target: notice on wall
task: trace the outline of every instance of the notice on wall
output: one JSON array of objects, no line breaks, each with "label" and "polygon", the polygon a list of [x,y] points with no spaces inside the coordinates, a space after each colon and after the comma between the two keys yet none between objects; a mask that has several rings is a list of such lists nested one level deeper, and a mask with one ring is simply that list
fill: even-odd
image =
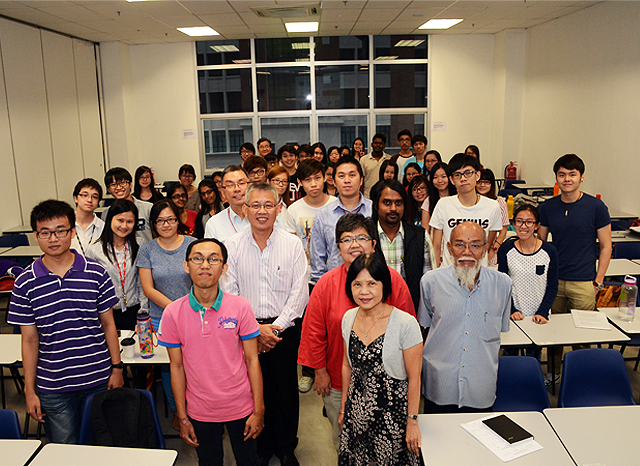
[{"label": "notice on wall", "polygon": [[196,139],[196,133],[194,129],[183,129],[182,132],[182,138],[185,139]]},{"label": "notice on wall", "polygon": [[446,130],[446,122],[444,121],[434,121],[432,124],[432,131],[437,132],[445,132]]}]

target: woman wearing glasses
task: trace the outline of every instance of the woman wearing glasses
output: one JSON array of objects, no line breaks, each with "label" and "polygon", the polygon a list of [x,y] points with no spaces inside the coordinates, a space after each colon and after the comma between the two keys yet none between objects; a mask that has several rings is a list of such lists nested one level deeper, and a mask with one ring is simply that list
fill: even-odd
[{"label": "woman wearing glasses", "polygon": [[134,230],[138,220],[138,210],[134,203],[128,200],[119,199],[110,206],[105,222],[105,226],[98,240],[91,244],[87,249],[87,257],[96,260],[106,269],[113,283],[119,303],[112,309],[116,328],[120,330],[134,330],[136,325],[136,317],[140,306],[147,308],[147,300],[142,291],[137,269],[135,265],[140,243],[136,239]]},{"label": "woman wearing glasses", "polygon": [[194,211],[198,210],[200,200],[198,191],[193,184],[195,180],[196,176],[195,170],[193,166],[189,164],[183,164],[179,170],[179,176],[180,182],[185,188],[188,198],[186,202],[186,209]]},{"label": "woman wearing glasses", "polygon": [[153,203],[164,198],[164,197],[155,187],[155,182],[153,174],[150,167],[142,165],[136,169],[134,180],[134,185],[133,196],[140,200]]},{"label": "woman wearing glasses", "polygon": [[288,211],[288,206],[291,205],[289,184],[290,180],[288,172],[284,167],[278,166],[270,170],[267,176],[267,182],[275,187],[280,197],[279,205],[280,209],[276,221],[275,225],[291,233],[295,233],[295,221]]},{"label": "woman wearing glasses", "polygon": [[[539,225],[539,214],[537,209],[530,205],[523,205],[514,211],[514,221],[517,237],[515,241],[506,241],[498,252],[498,270],[509,275],[513,281],[511,319],[516,320],[522,320],[526,316],[531,316],[534,323],[543,324],[548,321],[549,312],[558,290],[558,255],[554,246],[536,237],[535,233]],[[541,347],[531,346],[526,349],[527,355],[536,357],[540,361]],[[518,354],[519,348],[514,348],[510,351],[505,350],[506,354]]]},{"label": "woman wearing glasses", "polygon": [[172,200],[174,204],[178,207],[180,222],[186,226],[185,234],[191,236],[195,236],[195,227],[197,215],[195,211],[186,209],[186,205],[188,202],[188,194],[186,189],[182,184],[175,183],[169,187],[166,198]]},{"label": "woman wearing glasses", "polygon": [[418,175],[413,178],[409,184],[407,189],[408,199],[407,205],[405,209],[405,220],[417,226],[427,226],[422,224],[422,211],[421,209],[424,203],[429,197],[428,179],[422,175]]},{"label": "woman wearing glasses", "polygon": [[[181,222],[179,209],[173,201],[166,199],[153,204],[150,214],[150,220],[155,239],[144,243],[139,249],[137,264],[141,284],[145,295],[149,300],[149,309],[153,327],[157,329],[165,307],[175,300],[189,294],[192,283],[190,277],[183,268],[183,263],[188,245],[197,239],[184,235],[185,225]],[[175,415],[176,407],[171,387],[169,366],[163,367],[162,372],[163,388],[167,396],[170,407],[174,414],[173,427],[179,429],[179,418]]]},{"label": "woman wearing glasses", "polygon": [[212,179],[205,179],[200,182],[198,187],[200,198],[200,210],[197,215],[195,225],[195,236],[200,239],[204,238],[206,224],[211,217],[223,210],[220,193],[216,184]]}]

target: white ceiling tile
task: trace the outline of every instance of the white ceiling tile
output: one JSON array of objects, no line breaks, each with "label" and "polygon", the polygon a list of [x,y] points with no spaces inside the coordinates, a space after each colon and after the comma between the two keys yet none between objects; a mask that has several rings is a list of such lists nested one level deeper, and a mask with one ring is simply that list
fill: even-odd
[{"label": "white ceiling tile", "polygon": [[284,24],[282,20],[278,18],[266,18],[260,17],[250,10],[249,12],[240,12],[239,14],[246,24],[253,25],[271,25],[278,24],[282,25]]},{"label": "white ceiling tile", "polygon": [[41,11],[63,18],[67,20],[75,22],[105,20],[109,18],[82,6],[72,5],[66,5],[68,6],[50,7],[40,8]]},{"label": "white ceiling tile", "polygon": [[366,3],[365,9],[404,9],[412,2],[408,1],[398,1],[400,0],[387,1],[371,0]]},{"label": "white ceiling tile", "polygon": [[443,1],[419,0],[414,0],[408,5],[407,9],[413,9],[434,8],[438,8],[443,9],[451,6],[456,3],[456,0]]},{"label": "white ceiling tile", "polygon": [[0,10],[12,9],[27,8],[31,8],[27,5],[24,5],[18,2],[12,1],[0,1]]},{"label": "white ceiling tile", "polygon": [[353,20],[357,18],[360,14],[361,10],[357,9],[337,9],[333,10],[326,10],[322,12],[321,17],[321,23],[325,21],[342,21]]},{"label": "white ceiling tile", "polygon": [[196,15],[207,15],[221,13],[233,13],[234,9],[229,4],[226,0],[210,0],[208,1],[180,1],[180,3],[192,13]]},{"label": "white ceiling tile", "polygon": [[133,2],[134,6],[145,13],[154,16],[175,16],[189,14],[189,11],[178,2],[176,1],[142,1],[138,2]]},{"label": "white ceiling tile", "polygon": [[75,3],[95,12],[99,13],[112,19],[147,16],[145,13],[136,7],[136,3],[123,2],[117,1],[79,1]]},{"label": "white ceiling tile", "polygon": [[229,3],[232,8],[236,11],[241,12],[247,12],[254,8],[273,7],[277,6],[275,0],[266,0],[238,1],[234,0]]},{"label": "white ceiling tile", "polygon": [[157,21],[161,21],[162,23],[174,28],[181,27],[198,27],[207,25],[203,21],[196,16],[192,15],[182,15],[178,16],[163,16],[162,18],[158,18]]},{"label": "white ceiling tile", "polygon": [[364,1],[358,0],[359,1],[351,0],[345,2],[341,0],[325,0],[321,2],[323,11],[329,10],[352,9],[359,9],[364,8],[368,1]]},{"label": "white ceiling tile", "polygon": [[229,13],[225,14],[199,15],[198,16],[202,21],[211,26],[246,26],[243,20],[237,13]]},{"label": "white ceiling tile", "polygon": [[32,8],[22,8],[18,9],[4,10],[2,15],[40,26],[48,27],[50,25],[57,23],[66,22],[66,20],[60,17]]},{"label": "white ceiling tile", "polygon": [[364,9],[359,17],[359,21],[363,21],[382,22],[383,20],[387,22],[387,24],[400,14],[401,10],[397,9]]},{"label": "white ceiling tile", "polygon": [[104,21],[95,21],[85,22],[84,24],[88,27],[97,31],[102,32],[111,33],[111,34],[120,32],[131,31],[136,31],[136,26],[121,22],[113,20],[106,20]]}]

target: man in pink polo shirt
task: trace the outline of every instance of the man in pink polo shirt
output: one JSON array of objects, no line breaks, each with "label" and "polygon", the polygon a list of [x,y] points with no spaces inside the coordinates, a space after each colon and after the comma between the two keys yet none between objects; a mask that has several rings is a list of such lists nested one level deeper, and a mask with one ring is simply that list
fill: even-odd
[{"label": "man in pink polo shirt", "polygon": [[264,409],[262,378],[257,349],[257,339],[260,329],[248,300],[242,297],[223,293],[218,286],[219,277],[227,270],[227,248],[216,239],[202,239],[188,245],[184,270],[190,274],[193,285],[190,294],[175,301],[165,308],[159,330],[159,344],[167,347],[171,363],[171,379],[180,425],[180,434],[187,444],[195,446],[200,464],[223,465],[222,435],[225,424],[228,430],[237,466],[254,466],[258,464],[257,439],[264,426]]}]

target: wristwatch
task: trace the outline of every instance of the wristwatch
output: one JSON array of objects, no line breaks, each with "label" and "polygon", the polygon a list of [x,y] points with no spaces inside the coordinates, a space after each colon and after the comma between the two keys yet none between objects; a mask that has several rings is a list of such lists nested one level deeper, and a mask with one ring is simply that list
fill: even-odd
[{"label": "wristwatch", "polygon": [[124,364],[123,362],[119,362],[121,363],[114,364],[113,363],[111,367],[114,369],[119,369],[123,370],[124,368]]},{"label": "wristwatch", "polygon": [[416,415],[408,414],[408,418],[415,420],[418,420],[418,416]]},{"label": "wristwatch", "polygon": [[597,291],[601,291],[604,287],[604,285],[603,283],[599,283],[595,280],[593,280],[593,286],[596,287]]}]

